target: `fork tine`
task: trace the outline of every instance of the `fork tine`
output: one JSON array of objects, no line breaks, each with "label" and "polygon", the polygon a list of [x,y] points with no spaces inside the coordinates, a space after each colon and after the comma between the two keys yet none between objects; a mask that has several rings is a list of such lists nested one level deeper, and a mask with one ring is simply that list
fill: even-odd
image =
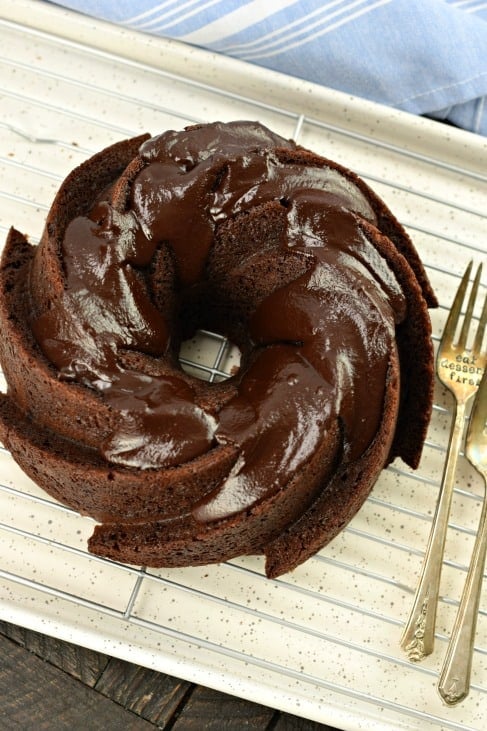
[{"label": "fork tine", "polygon": [[485,331],[487,323],[487,293],[484,301],[483,308],[481,314],[478,328],[476,334],[473,347],[473,351],[477,353],[482,353],[482,345]]},{"label": "fork tine", "polygon": [[460,283],[449,313],[443,332],[442,339],[443,342],[453,343],[456,329],[458,323],[465,294],[468,284],[473,263],[474,262],[470,261]]},{"label": "fork tine", "polygon": [[467,309],[463,323],[458,343],[458,347],[460,351],[464,351],[466,347],[467,339],[469,331],[478,290],[482,268],[482,264],[479,264],[468,302]]}]

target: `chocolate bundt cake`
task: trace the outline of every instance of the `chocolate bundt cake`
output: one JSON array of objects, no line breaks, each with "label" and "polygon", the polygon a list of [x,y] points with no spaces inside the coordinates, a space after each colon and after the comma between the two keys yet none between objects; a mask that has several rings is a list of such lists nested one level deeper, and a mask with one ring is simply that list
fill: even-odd
[{"label": "chocolate bundt cake", "polygon": [[[92,552],[121,561],[155,567],[206,564],[245,554],[264,553],[269,577],[291,570],[329,542],[360,508],[382,469],[398,455],[414,468],[418,465],[431,408],[433,365],[428,308],[437,302],[411,240],[381,200],[355,174],[251,122],[200,125],[154,137],[144,136],[116,144],[91,158],[68,176],[53,202],[40,244],[34,248],[15,228],[10,231],[0,270],[0,359],[9,388],[0,398],[0,436],[22,469],[55,498],[98,521],[88,546]],[[226,335],[242,351],[239,372],[223,382],[207,383],[184,372],[178,362],[179,347],[201,327]]]}]

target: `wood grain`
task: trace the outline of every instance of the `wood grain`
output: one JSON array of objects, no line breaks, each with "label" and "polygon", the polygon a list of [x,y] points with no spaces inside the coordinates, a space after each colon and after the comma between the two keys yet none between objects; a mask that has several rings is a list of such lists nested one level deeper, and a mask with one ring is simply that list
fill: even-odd
[{"label": "wood grain", "polygon": [[148,722],[120,706],[64,672],[26,651],[12,640],[0,635],[0,668],[1,728],[11,731],[72,731],[84,729],[91,731],[148,731],[154,727]]},{"label": "wood grain", "polygon": [[161,728],[166,728],[193,687],[189,682],[178,679],[116,659],[111,659],[95,687],[97,691],[121,704],[126,708]]},{"label": "wood grain", "polygon": [[100,676],[107,665],[110,658],[103,654],[29,630],[4,622],[0,621],[0,633],[7,637],[57,668],[65,671],[66,673],[89,687],[94,687]]},{"label": "wood grain", "polygon": [[209,689],[202,686],[196,686],[172,727],[172,731],[213,731],[240,731],[244,729],[250,731],[261,731],[268,728],[274,716],[274,711],[270,708]]},{"label": "wood grain", "polygon": [[168,731],[328,731],[336,731],[327,726],[275,710],[248,700],[241,699],[172,677],[4,622],[0,621],[0,730],[18,731],[140,731],[158,728]]}]

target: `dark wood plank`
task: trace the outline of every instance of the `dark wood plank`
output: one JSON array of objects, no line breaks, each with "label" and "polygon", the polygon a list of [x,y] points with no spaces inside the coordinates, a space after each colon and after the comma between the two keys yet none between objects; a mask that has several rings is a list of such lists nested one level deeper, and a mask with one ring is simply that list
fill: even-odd
[{"label": "dark wood plank", "polygon": [[116,659],[112,658],[95,686],[96,690],[131,711],[161,728],[166,728],[170,721],[193,687],[191,683]]},{"label": "dark wood plank", "polygon": [[153,725],[127,710],[29,652],[8,638],[0,635],[0,670],[1,728],[11,731],[74,731],[88,729],[92,731],[142,731],[153,729]]},{"label": "dark wood plank", "polygon": [[275,711],[267,707],[212,690],[201,686],[196,686],[172,726],[170,731],[223,731],[244,731],[265,731],[275,716]]},{"label": "dark wood plank", "polygon": [[[147,722],[141,728],[155,728],[179,731],[201,731],[249,729],[253,731],[334,731],[330,727],[288,714],[281,713],[252,702],[221,693],[120,660],[26,629],[0,621],[0,639],[7,643],[0,646],[0,701],[5,710],[0,713],[0,728],[29,730],[36,729],[55,731],[86,729],[140,729],[133,725],[139,717]],[[37,672],[43,674],[41,688],[37,680]],[[65,708],[61,701],[63,697],[69,705]],[[38,689],[33,696],[31,685]],[[99,703],[108,705],[100,710]],[[56,667],[50,668],[42,660]],[[81,683],[86,686],[84,694]]]},{"label": "dark wood plank", "polygon": [[94,687],[109,661],[109,657],[100,653],[20,627],[0,620],[0,633],[7,637],[57,668],[61,669],[87,686]]}]

